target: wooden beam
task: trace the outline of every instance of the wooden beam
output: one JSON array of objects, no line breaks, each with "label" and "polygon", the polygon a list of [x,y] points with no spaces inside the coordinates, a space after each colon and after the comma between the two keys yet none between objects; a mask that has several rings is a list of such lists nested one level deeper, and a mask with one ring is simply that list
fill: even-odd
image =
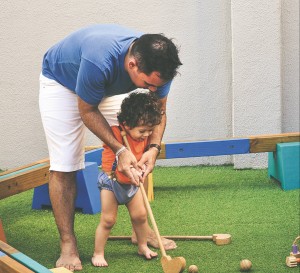
[{"label": "wooden beam", "polygon": [[295,132],[297,133],[288,133],[273,135],[265,135],[251,136],[249,137],[250,141],[250,152],[253,153],[272,152],[276,151],[276,144],[280,143],[291,142],[300,142],[300,132]]},{"label": "wooden beam", "polygon": [[161,151],[158,157],[158,159],[166,159],[166,144],[162,142],[161,145]]},{"label": "wooden beam", "polygon": [[22,264],[34,272],[40,272],[47,273],[51,273],[51,271],[45,267],[29,257],[24,254],[6,243],[2,241],[0,241],[0,251],[1,251],[5,253],[10,257],[18,262]]},{"label": "wooden beam", "polygon": [[249,153],[250,144],[248,139],[228,139],[226,140],[214,140],[191,142],[185,142],[171,143],[165,144],[166,155],[165,159],[178,158],[198,157],[211,156],[227,155],[240,154],[244,154]]},{"label": "wooden beam", "polygon": [[22,171],[24,169],[29,168],[36,165],[43,163],[49,163],[49,159],[47,158],[41,160],[25,165],[15,168],[11,169],[1,172],[0,173],[0,178],[1,180],[1,176],[5,176],[5,175],[20,171]]},{"label": "wooden beam", "polygon": [[86,152],[89,151],[96,149],[102,148],[104,146],[100,145],[96,145],[98,146],[85,146],[85,150]]},{"label": "wooden beam", "polygon": [[7,273],[34,273],[34,272],[12,258],[5,253],[1,251],[0,252],[0,272]]},{"label": "wooden beam", "polygon": [[289,133],[251,136],[243,138],[221,139],[207,140],[191,142],[185,142],[163,143],[161,145],[162,149],[158,159],[184,158],[191,157],[217,156],[226,155],[243,154],[254,153],[271,152],[276,151],[276,144],[280,143],[289,142],[300,142],[300,132],[293,133]]},{"label": "wooden beam", "polygon": [[42,164],[35,165],[15,172],[11,172],[0,176],[0,200],[18,193],[31,189],[44,184],[48,183],[49,179],[49,163],[40,163]]},{"label": "wooden beam", "polygon": [[[44,184],[48,183],[49,179],[49,169],[50,165],[49,158],[46,158],[17,168],[16,168],[5,171],[0,173],[0,200],[5,198],[19,193],[36,187]],[[88,146],[84,148],[87,153],[93,150],[101,148],[103,146]]]},{"label": "wooden beam", "polygon": [[[276,143],[291,142],[300,142],[300,132],[289,133],[270,135],[265,135],[251,136],[248,138],[237,138],[221,140],[211,140],[191,142],[166,143],[162,143],[162,151],[158,158],[159,159],[181,158],[194,157],[215,156],[254,153],[269,152],[276,151]],[[0,200],[4,198],[36,187],[48,183],[49,177],[49,159],[44,159],[18,168],[0,173]],[[98,149],[102,146],[92,146],[90,147],[86,147],[87,153],[94,149]]]},{"label": "wooden beam", "polygon": [[[35,162],[31,163],[15,168],[11,169],[1,172],[0,173],[0,177],[10,173],[17,172],[17,171],[25,169],[29,167],[43,163],[49,163],[49,158],[44,158],[46,159],[39,160]],[[86,152],[96,149],[102,148],[102,145],[97,145],[99,146],[86,146],[85,149]]]},{"label": "wooden beam", "polygon": [[18,253],[18,250],[14,248],[6,243],[0,240],[0,251],[2,251],[6,253],[7,254],[11,255],[15,253]]},{"label": "wooden beam", "polygon": [[60,273],[68,273],[73,272],[63,267],[55,268],[48,270],[49,269],[43,270],[45,269],[40,267],[34,269],[39,271],[33,271],[7,254],[7,253],[0,251],[0,272],[7,273],[31,273],[40,272],[47,273],[45,272]]}]

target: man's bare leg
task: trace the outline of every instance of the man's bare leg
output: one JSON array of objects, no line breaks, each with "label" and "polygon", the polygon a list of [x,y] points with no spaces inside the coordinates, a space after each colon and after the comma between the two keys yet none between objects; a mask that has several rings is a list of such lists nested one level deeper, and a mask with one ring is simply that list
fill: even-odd
[{"label": "man's bare leg", "polygon": [[75,206],[76,190],[76,172],[62,172],[50,171],[49,188],[49,192],[53,211],[56,223],[60,236],[60,241],[61,253],[59,258],[56,263],[56,267],[64,267],[72,271],[83,269],[79,258],[79,254],[77,248],[77,244],[74,229]]},{"label": "man's bare leg", "polygon": [[[158,241],[156,235],[154,231],[149,225],[148,220],[147,223],[147,231],[148,229],[147,236],[147,244],[157,249],[159,249],[159,246]],[[175,241],[162,237],[161,236],[162,243],[164,247],[165,250],[171,250],[176,248],[177,246],[175,242]],[[137,244],[137,237],[134,231],[134,229],[132,229],[132,236],[131,240],[133,244]],[[145,179],[144,186],[145,191],[147,194],[148,190],[148,179]]]}]

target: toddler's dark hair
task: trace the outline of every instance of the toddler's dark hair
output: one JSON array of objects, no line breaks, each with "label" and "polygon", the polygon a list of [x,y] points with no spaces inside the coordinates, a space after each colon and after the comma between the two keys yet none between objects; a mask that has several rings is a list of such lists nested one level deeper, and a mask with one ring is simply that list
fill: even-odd
[{"label": "toddler's dark hair", "polygon": [[121,111],[119,112],[117,117],[120,124],[125,124],[131,128],[144,125],[149,126],[154,126],[160,124],[162,117],[162,108],[161,110],[162,105],[158,97],[154,93],[150,92],[146,93],[138,92],[133,92],[127,97],[122,101],[121,107]]}]

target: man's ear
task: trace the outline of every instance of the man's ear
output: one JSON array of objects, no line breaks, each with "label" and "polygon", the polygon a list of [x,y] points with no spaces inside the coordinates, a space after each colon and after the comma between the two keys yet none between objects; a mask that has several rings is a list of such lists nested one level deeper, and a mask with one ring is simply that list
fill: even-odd
[{"label": "man's ear", "polygon": [[128,65],[130,69],[131,67],[131,69],[134,68],[136,65],[137,67],[137,63],[135,59],[136,58],[131,58],[129,61]]}]

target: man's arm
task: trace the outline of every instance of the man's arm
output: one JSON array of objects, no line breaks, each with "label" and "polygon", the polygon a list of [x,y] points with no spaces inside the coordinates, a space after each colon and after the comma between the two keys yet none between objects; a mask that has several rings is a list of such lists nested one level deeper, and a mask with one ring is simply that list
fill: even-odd
[{"label": "man's arm", "polygon": [[[152,144],[156,144],[161,145],[161,141],[165,130],[167,118],[166,115],[166,111],[167,97],[161,99],[162,105],[162,112],[163,110],[162,120],[160,124],[156,126],[153,132],[149,138],[149,143]],[[148,174],[153,170],[159,151],[157,148],[153,147],[144,153],[142,157],[138,163],[138,166],[142,169],[144,169],[143,166],[147,166],[144,172],[143,178],[147,177]]]},{"label": "man's arm", "polygon": [[[78,96],[78,106],[81,118],[88,129],[92,132],[107,145],[112,149],[115,153],[122,148],[123,145],[116,140],[110,127],[106,120],[103,116],[99,110],[97,106],[90,105],[84,101]],[[132,153],[126,149],[119,155],[118,160],[118,169],[127,176],[129,177],[132,183],[138,185],[141,178],[138,172],[132,172],[130,167],[138,168],[136,159]]]}]

